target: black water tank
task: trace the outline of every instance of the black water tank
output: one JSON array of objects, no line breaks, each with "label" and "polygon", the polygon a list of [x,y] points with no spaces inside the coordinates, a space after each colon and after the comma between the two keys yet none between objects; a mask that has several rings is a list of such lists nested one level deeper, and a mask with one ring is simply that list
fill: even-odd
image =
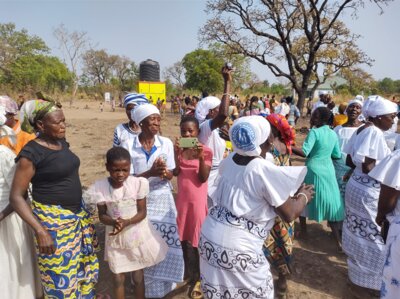
[{"label": "black water tank", "polygon": [[139,71],[140,81],[150,81],[159,82],[160,80],[160,68],[159,63],[153,60],[149,59],[147,59],[147,60],[140,63]]}]

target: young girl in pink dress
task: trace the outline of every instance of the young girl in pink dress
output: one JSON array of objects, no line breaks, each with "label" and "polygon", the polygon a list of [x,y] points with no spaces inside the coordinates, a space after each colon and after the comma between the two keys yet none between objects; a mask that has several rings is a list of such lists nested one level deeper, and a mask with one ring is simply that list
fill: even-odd
[{"label": "young girl in pink dress", "polygon": [[125,299],[124,288],[125,273],[131,272],[135,286],[135,298],[145,298],[145,290],[143,269],[154,265],[160,262],[165,258],[168,248],[164,241],[154,230],[146,218],[146,196],[149,191],[149,185],[147,179],[130,176],[130,169],[131,161],[129,152],[121,147],[114,147],[106,153],[106,168],[111,176],[97,181],[89,188],[88,193],[91,198],[97,205],[100,222],[106,225],[105,242],[105,259],[109,264],[110,270],[113,272],[115,299]]},{"label": "young girl in pink dress", "polygon": [[[177,176],[178,190],[176,201],[178,233],[181,241],[185,265],[185,277],[191,286],[191,298],[198,298],[202,296],[200,285],[200,275],[198,246],[200,233],[202,224],[207,215],[207,196],[208,186],[207,182],[212,163],[212,153],[211,149],[199,143],[195,148],[180,148],[178,139],[175,144],[175,157],[176,167],[173,174]],[[197,137],[199,133],[199,123],[197,119],[191,116],[185,116],[180,123],[181,137],[185,138],[190,137]]]}]

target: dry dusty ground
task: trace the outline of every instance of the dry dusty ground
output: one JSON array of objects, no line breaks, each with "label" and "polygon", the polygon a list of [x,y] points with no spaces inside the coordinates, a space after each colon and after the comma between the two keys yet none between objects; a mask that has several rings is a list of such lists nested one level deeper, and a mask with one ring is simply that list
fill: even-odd
[{"label": "dry dusty ground", "polygon": [[[343,253],[338,253],[333,239],[325,222],[321,224],[308,222],[309,235],[307,240],[295,240],[294,259],[294,272],[290,279],[287,298],[349,298],[347,295],[348,291],[346,286],[347,272],[346,260]],[[105,106],[104,112],[100,112],[98,102],[81,101],[74,104],[71,108],[66,104],[64,108],[67,121],[67,139],[70,143],[72,150],[79,156],[81,161],[80,174],[83,185],[88,186],[96,180],[107,175],[104,165],[105,152],[112,146],[113,131],[117,124],[127,121],[123,108],[117,108],[116,112],[111,112],[110,107]],[[103,262],[103,251],[98,257],[101,261],[100,280],[98,286],[99,298],[112,298],[105,294],[111,294],[112,288],[112,283],[108,265]],[[179,134],[178,125],[178,117],[167,112],[162,121],[162,135],[172,138]],[[173,298],[187,298],[187,287],[182,287],[166,297]],[[104,228],[99,224],[98,231],[100,237],[104,239]],[[301,143],[305,136],[298,132],[298,141]],[[308,119],[302,119],[300,125],[307,125]],[[294,164],[301,164],[302,160],[295,160]]]}]

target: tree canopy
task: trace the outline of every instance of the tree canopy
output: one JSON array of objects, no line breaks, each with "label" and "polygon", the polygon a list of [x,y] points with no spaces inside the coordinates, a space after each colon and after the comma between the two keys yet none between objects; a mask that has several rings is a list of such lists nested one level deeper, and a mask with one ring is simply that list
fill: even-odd
[{"label": "tree canopy", "polygon": [[224,63],[223,60],[219,59],[213,52],[209,50],[198,49],[185,55],[182,61],[182,63],[186,71],[185,75],[186,79],[185,87],[189,89],[194,89],[202,91],[206,91],[212,93],[222,90],[223,82],[221,74],[221,70]]},{"label": "tree canopy", "polygon": [[[326,1],[310,0],[305,1],[293,0],[264,0],[260,1],[246,0],[218,0],[216,1],[208,1],[207,8],[211,17],[200,31],[200,36],[203,42],[210,43],[219,42],[225,44],[235,53],[239,53],[254,59],[268,68],[276,76],[288,79],[299,96],[298,107],[303,108],[305,96],[311,80],[315,82],[314,89],[331,75],[345,68],[349,68],[362,64],[371,64],[372,60],[358,47],[356,43],[359,36],[351,33],[344,23],[339,18],[345,10],[356,12],[364,3],[359,0]],[[388,2],[388,0],[375,0],[376,3],[381,4]]]}]

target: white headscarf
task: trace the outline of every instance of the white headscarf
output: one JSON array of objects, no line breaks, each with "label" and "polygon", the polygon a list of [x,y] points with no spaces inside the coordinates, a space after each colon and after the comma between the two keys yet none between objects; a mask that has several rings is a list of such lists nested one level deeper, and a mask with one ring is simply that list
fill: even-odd
[{"label": "white headscarf", "polygon": [[0,137],[8,136],[9,140],[12,145],[15,145],[16,141],[16,135],[13,129],[9,127],[6,125],[5,124],[7,120],[6,116],[7,110],[6,112],[6,107],[2,106],[0,106]]},{"label": "white headscarf", "polygon": [[357,95],[355,98],[355,100],[360,100],[358,101],[364,102],[364,97],[361,95]]},{"label": "white headscarf", "polygon": [[370,117],[374,118],[378,116],[394,113],[398,111],[397,105],[394,103],[382,97],[377,95],[373,95],[368,97],[363,106],[363,114],[367,120]]},{"label": "white headscarf", "polygon": [[140,105],[133,110],[131,111],[131,115],[133,122],[134,120],[136,124],[140,124],[145,118],[153,114],[157,114],[160,115],[160,111],[157,108],[157,107],[151,104],[142,104],[144,105]]},{"label": "white headscarf", "polygon": [[269,122],[262,116],[255,115],[253,116],[247,116],[236,119],[229,131],[230,138],[234,151],[239,154],[245,156],[258,156],[261,154],[261,150],[260,145],[266,141],[270,134],[271,128]]},{"label": "white headscarf", "polygon": [[[354,99],[349,102],[347,107],[348,107],[353,104],[357,104],[360,105],[361,109],[363,106],[363,102],[360,100],[356,98]],[[347,108],[346,109],[347,111]]]},{"label": "white headscarf", "polygon": [[205,120],[209,112],[209,110],[213,109],[219,106],[221,102],[219,98],[213,96],[209,96],[204,98],[199,102],[198,103],[196,107],[195,116],[201,124]]}]

